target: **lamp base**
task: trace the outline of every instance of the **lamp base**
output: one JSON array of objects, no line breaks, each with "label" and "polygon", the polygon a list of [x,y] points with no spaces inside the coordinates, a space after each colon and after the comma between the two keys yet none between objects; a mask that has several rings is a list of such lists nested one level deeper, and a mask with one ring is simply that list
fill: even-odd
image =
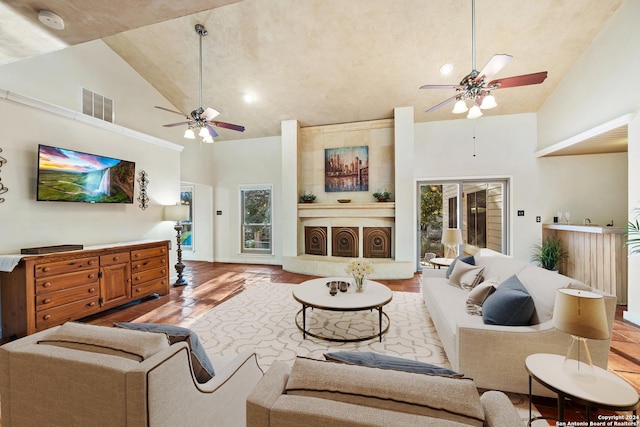
[{"label": "lamp base", "polygon": [[177,264],[176,262],[175,267],[177,274],[177,279],[173,286],[175,287],[180,286],[185,286],[189,283],[183,278],[183,271],[185,267],[184,263],[182,261],[181,237],[181,233],[184,227],[178,221],[174,227],[177,233],[176,237],[177,245]]},{"label": "lamp base", "polygon": [[572,340],[564,360],[563,371],[568,375],[583,382],[591,382],[595,381],[594,368],[588,347],[586,338],[574,336],[572,336]]}]

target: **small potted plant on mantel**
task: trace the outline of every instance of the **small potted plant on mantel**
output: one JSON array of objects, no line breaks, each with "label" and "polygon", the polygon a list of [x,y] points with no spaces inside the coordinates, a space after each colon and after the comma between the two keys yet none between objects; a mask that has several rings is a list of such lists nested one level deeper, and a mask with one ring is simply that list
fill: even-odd
[{"label": "small potted plant on mantel", "polygon": [[379,202],[385,202],[389,200],[391,196],[391,194],[386,190],[382,191],[380,191],[373,193],[373,197]]},{"label": "small potted plant on mantel", "polygon": [[300,201],[304,203],[313,203],[314,200],[315,202],[316,197],[314,194],[305,192],[300,198]]}]

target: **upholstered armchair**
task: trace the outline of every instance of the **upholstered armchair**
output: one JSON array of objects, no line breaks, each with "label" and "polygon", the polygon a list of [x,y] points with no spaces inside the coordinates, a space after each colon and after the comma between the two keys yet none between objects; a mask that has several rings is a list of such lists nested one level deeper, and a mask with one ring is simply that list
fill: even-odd
[{"label": "upholstered armchair", "polygon": [[68,323],[0,346],[0,390],[2,426],[152,426],[205,425],[246,426],[246,398],[263,375],[253,352],[249,351],[231,359],[208,355],[215,372],[212,378],[203,383],[194,373],[194,356],[188,340],[171,343],[165,334],[159,333],[72,323]]}]

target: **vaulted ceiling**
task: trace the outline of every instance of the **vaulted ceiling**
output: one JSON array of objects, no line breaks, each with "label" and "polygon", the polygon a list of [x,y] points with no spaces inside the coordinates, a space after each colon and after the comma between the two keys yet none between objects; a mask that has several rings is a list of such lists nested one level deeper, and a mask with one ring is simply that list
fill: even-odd
[{"label": "vaulted ceiling", "polygon": [[[218,132],[223,140],[279,135],[281,120],[296,119],[304,126],[361,121],[392,117],[394,107],[414,106],[416,122],[461,118],[451,113],[452,104],[430,113],[424,111],[454,94],[454,90],[419,90],[423,84],[456,84],[472,70],[472,0],[194,0],[179,2],[171,0],[86,0],[74,2],[62,0],[3,0],[0,4],[0,65],[91,40],[102,39],[173,104],[163,106],[188,113],[199,106],[198,36],[193,27],[200,22],[209,32],[203,39],[203,104],[221,111],[218,120],[246,125],[246,132],[241,133],[223,129]],[[513,59],[496,77],[506,77],[548,70],[548,77],[542,84],[494,91],[498,107],[484,113],[489,116],[537,111],[620,6],[623,0],[476,0],[476,67],[479,71],[494,53],[513,54]],[[65,19],[65,30],[50,30],[39,23],[37,13],[43,6]],[[149,107],[151,116],[159,125],[182,120],[179,116]],[[447,62],[455,67],[449,76],[442,76],[438,69]],[[256,98],[249,104],[242,99],[247,92]]]}]

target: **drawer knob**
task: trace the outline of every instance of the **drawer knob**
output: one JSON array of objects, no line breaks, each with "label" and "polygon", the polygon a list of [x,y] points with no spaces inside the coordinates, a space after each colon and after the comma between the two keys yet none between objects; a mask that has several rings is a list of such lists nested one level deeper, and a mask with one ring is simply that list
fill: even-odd
[{"label": "drawer knob", "polygon": [[140,277],[138,276],[137,276],[133,279],[136,281],[140,281]]},{"label": "drawer knob", "polygon": [[51,286],[51,282],[46,282],[41,285],[45,288],[47,288]]},{"label": "drawer knob", "polygon": [[49,304],[51,301],[51,299],[47,298],[43,300],[42,303],[45,304]]},{"label": "drawer knob", "polygon": [[119,256],[114,256],[113,259],[113,261],[115,261],[119,260]]},{"label": "drawer knob", "polygon": [[165,247],[164,249],[163,247],[161,250],[162,253],[165,253],[166,251]]},{"label": "drawer knob", "polygon": [[44,316],[43,315],[43,320],[48,320],[52,317],[50,316],[52,315],[48,314]]},{"label": "drawer knob", "polygon": [[46,272],[50,271],[50,267],[45,267],[44,266],[43,271]]},{"label": "drawer knob", "polygon": [[88,275],[88,278],[91,279],[95,278],[95,274],[92,273]]},{"label": "drawer knob", "polygon": [[96,305],[96,302],[91,302],[87,304],[87,306],[92,307]]},{"label": "drawer knob", "polygon": [[93,287],[89,289],[89,293],[95,293],[96,289],[95,291],[95,287],[94,289]]},{"label": "drawer knob", "polygon": [[139,292],[137,293],[141,292],[141,289],[140,288],[136,288],[136,292]]},{"label": "drawer knob", "polygon": [[94,260],[90,260],[89,262],[88,260],[88,265],[93,265],[95,263]]},{"label": "drawer knob", "polygon": [[138,253],[137,252],[134,256],[137,258],[139,258],[140,254]]}]

